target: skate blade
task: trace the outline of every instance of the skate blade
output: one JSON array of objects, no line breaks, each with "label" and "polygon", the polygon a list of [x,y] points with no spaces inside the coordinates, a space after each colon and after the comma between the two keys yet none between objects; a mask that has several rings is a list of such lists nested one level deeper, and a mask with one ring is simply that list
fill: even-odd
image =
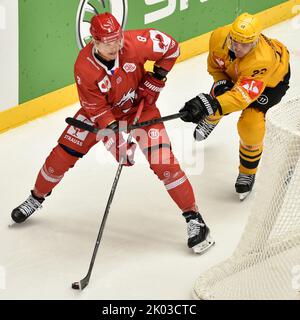
[{"label": "skate blade", "polygon": [[208,250],[209,248],[215,244],[215,242],[210,235],[209,233],[207,237],[206,240],[205,240],[198,244],[193,247],[192,248],[194,252],[194,253],[198,254],[202,254]]},{"label": "skate blade", "polygon": [[205,137],[198,133],[195,133],[194,137],[196,141],[201,141],[205,140]]},{"label": "skate blade", "polygon": [[247,191],[249,192],[239,193],[238,192],[239,198],[240,199],[238,200],[243,201],[247,198],[251,191]]},{"label": "skate blade", "polygon": [[202,141],[206,139],[206,138],[202,131],[196,127],[196,129],[194,131],[194,139],[197,141]]},{"label": "skate blade", "polygon": [[9,228],[12,228],[17,225],[15,221],[11,220],[11,221],[8,225]]}]

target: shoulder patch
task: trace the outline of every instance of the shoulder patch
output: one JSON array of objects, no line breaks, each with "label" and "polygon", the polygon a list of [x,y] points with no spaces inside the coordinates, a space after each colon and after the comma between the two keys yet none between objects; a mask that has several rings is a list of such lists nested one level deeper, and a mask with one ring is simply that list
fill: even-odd
[{"label": "shoulder patch", "polygon": [[218,64],[219,68],[224,69],[225,69],[225,60],[223,58],[216,56],[213,52],[213,57],[217,64]]},{"label": "shoulder patch", "polygon": [[153,43],[153,52],[159,52],[166,53],[169,48],[171,41],[170,37],[169,37],[163,33],[157,30],[150,30],[150,38],[152,39]]},{"label": "shoulder patch", "polygon": [[259,80],[254,80],[250,78],[242,78],[241,82],[240,83],[240,87],[242,87],[248,94],[251,98],[252,99],[254,99],[258,97],[262,92],[263,86],[263,82]]}]

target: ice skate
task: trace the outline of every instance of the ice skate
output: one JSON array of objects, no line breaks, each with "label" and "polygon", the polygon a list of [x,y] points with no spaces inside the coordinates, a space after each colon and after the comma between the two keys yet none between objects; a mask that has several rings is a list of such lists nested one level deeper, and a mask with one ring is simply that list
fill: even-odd
[{"label": "ice skate", "polygon": [[205,118],[201,119],[194,131],[194,137],[196,141],[201,141],[206,139],[210,134],[216,126],[219,123],[210,123],[207,118],[206,116]]},{"label": "ice skate", "polygon": [[249,195],[252,190],[254,184],[255,178],[255,174],[251,174],[247,175],[248,174],[239,173],[235,185],[236,192],[238,193],[240,201],[242,201]]},{"label": "ice skate", "polygon": [[14,223],[22,223],[36,211],[42,208],[42,203],[45,199],[41,198],[34,197],[32,191],[31,194],[24,202],[14,209],[13,210],[11,214],[11,217]]},{"label": "ice skate", "polygon": [[192,211],[184,212],[183,215],[186,220],[187,224],[188,242],[188,247],[193,249],[194,253],[201,254],[208,250],[215,242],[211,237],[209,228],[207,227],[200,214]]}]

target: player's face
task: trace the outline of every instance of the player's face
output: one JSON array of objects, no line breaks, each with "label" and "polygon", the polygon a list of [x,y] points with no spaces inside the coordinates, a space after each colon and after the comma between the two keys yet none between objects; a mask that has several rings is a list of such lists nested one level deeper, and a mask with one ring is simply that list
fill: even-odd
[{"label": "player's face", "polygon": [[230,38],[228,44],[229,42],[229,49],[232,50],[237,58],[242,58],[248,54],[255,46],[256,44],[256,40],[255,42],[247,43],[242,43],[235,41],[234,40]]},{"label": "player's face", "polygon": [[118,52],[122,47],[122,44],[123,40],[121,37],[120,39],[108,42],[96,41],[95,40],[94,44],[98,52],[104,60],[105,60],[109,61],[114,60],[117,58]]}]

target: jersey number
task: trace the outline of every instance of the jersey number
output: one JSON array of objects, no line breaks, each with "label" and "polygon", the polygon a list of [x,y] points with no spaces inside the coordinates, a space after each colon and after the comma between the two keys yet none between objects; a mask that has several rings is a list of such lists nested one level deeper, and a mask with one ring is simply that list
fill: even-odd
[{"label": "jersey number", "polygon": [[261,74],[261,75],[265,73],[267,70],[266,68],[263,68],[259,70],[254,70],[251,76],[251,77],[255,77],[256,75]]}]

